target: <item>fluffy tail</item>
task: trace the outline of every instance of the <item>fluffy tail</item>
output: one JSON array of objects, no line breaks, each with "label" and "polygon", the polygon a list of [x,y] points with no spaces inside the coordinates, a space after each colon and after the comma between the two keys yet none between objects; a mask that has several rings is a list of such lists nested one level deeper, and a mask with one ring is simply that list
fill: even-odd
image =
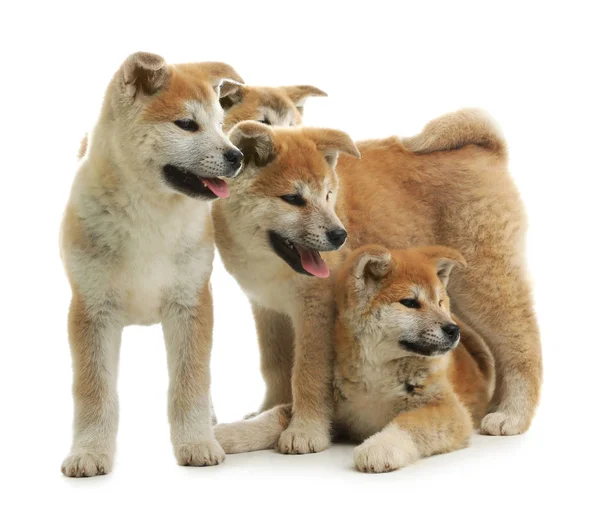
[{"label": "fluffy tail", "polygon": [[403,145],[409,150],[415,153],[424,154],[441,151],[456,150],[468,145],[476,145],[501,155],[506,154],[506,144],[499,128],[492,118],[484,111],[480,109],[463,109],[456,112],[444,115],[428,123],[420,134],[413,137],[402,140]]},{"label": "fluffy tail", "polygon": [[250,419],[230,423],[217,425],[214,429],[215,437],[227,454],[255,451],[275,448],[281,434],[287,427],[291,419],[291,404],[277,406]]},{"label": "fluffy tail", "polygon": [[473,358],[482,374],[488,386],[488,401],[492,398],[495,388],[496,375],[494,358],[489,348],[481,336],[466,324],[455,317],[455,320],[460,327],[461,340],[468,352]]}]

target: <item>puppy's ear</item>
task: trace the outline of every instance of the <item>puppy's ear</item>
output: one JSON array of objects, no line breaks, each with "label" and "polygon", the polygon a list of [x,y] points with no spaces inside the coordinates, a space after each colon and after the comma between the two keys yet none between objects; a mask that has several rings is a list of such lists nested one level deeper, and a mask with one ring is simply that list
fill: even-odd
[{"label": "puppy's ear", "polygon": [[274,138],[271,127],[254,121],[242,121],[232,128],[229,135],[230,140],[244,155],[244,163],[253,163],[258,167],[262,167],[270,163],[275,158],[274,143]]},{"label": "puppy's ear", "polygon": [[465,268],[467,264],[466,261],[460,252],[451,248],[443,246],[431,246],[418,249],[418,251],[425,255],[435,265],[438,276],[446,288],[450,274],[454,267]]},{"label": "puppy's ear", "polygon": [[242,102],[244,95],[244,87],[242,84],[226,79],[221,83],[220,88],[219,95],[221,107],[225,110],[227,110],[236,104]]},{"label": "puppy's ear", "polygon": [[239,84],[243,84],[244,82],[240,75],[232,67],[227,64],[219,62],[203,62],[196,65],[203,73],[207,77],[208,81],[213,87],[213,88],[218,95],[222,96],[222,91],[221,87],[223,82],[226,80],[231,80]]},{"label": "puppy's ear", "polygon": [[166,62],[161,56],[144,52],[138,52],[129,56],[125,61],[121,67],[120,74],[122,85],[126,94],[131,97],[134,97],[141,94],[152,95],[162,88],[168,80],[169,72]]},{"label": "puppy's ear", "polygon": [[306,128],[305,131],[315,143],[318,149],[322,151],[328,164],[334,169],[336,165],[339,152],[345,153],[354,157],[360,158],[360,153],[353,141],[346,133],[338,130],[313,128]]},{"label": "puppy's ear", "polygon": [[364,294],[370,296],[379,286],[379,282],[392,270],[392,257],[390,252],[386,248],[376,245],[367,245],[351,256],[349,274],[349,278],[354,280],[354,289],[359,294]]},{"label": "puppy's ear", "polygon": [[296,86],[285,86],[282,88],[293,102],[300,113],[303,114],[304,103],[308,97],[315,96],[321,96],[326,97],[327,93],[313,86],[307,85],[300,85]]}]

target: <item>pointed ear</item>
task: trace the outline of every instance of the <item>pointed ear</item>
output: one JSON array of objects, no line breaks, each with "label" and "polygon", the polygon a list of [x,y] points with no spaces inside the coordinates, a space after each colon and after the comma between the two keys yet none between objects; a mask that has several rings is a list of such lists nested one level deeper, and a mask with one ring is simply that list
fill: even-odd
[{"label": "pointed ear", "polygon": [[390,252],[386,248],[376,245],[368,245],[361,248],[350,257],[349,280],[353,280],[353,288],[355,292],[360,295],[372,295],[377,289],[382,278],[389,274],[392,268],[392,257]]},{"label": "pointed ear", "polygon": [[460,252],[451,248],[443,246],[431,246],[417,249],[423,254],[432,261],[436,268],[438,277],[439,277],[445,287],[446,287],[452,270],[455,266],[459,268],[465,268],[467,264],[466,261]]},{"label": "pointed ear", "polygon": [[274,138],[271,127],[254,121],[242,121],[232,128],[229,134],[229,139],[244,155],[244,163],[252,162],[258,167],[262,167],[270,163],[275,158],[274,145]]},{"label": "pointed ear", "polygon": [[282,88],[293,102],[300,113],[303,114],[303,110],[304,104],[307,98],[313,96],[321,96],[326,97],[327,93],[313,86],[307,85],[299,85],[297,86],[285,86]]},{"label": "pointed ear", "polygon": [[132,97],[142,94],[151,95],[155,93],[165,85],[168,79],[169,73],[167,65],[165,61],[161,56],[144,52],[138,52],[129,56],[125,61],[121,67],[120,74],[123,87],[126,94]]},{"label": "pointed ear", "polygon": [[306,128],[305,131],[315,143],[318,149],[322,151],[328,164],[334,169],[336,165],[339,152],[345,153],[354,157],[360,158],[360,153],[353,141],[347,134],[339,130],[312,128]]},{"label": "pointed ear", "polygon": [[244,86],[237,82],[227,79],[226,79],[221,82],[219,94],[221,107],[225,110],[227,110],[236,104],[242,102],[244,95]]},{"label": "pointed ear", "polygon": [[220,88],[224,80],[231,80],[239,84],[243,84],[244,82],[240,75],[232,67],[227,64],[219,62],[203,62],[196,65],[207,78],[208,81],[213,87],[219,96],[220,92]]}]

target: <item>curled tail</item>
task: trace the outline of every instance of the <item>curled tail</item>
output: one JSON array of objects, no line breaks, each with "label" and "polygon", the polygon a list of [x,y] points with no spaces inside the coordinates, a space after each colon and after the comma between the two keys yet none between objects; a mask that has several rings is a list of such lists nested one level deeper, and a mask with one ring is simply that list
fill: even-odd
[{"label": "curled tail", "polygon": [[495,388],[496,378],[495,361],[491,351],[479,334],[463,322],[455,318],[455,320],[460,327],[461,341],[469,354],[472,356],[487,385],[488,401],[492,398]]},{"label": "curled tail", "polygon": [[456,150],[468,145],[476,145],[493,152],[502,155],[506,155],[506,145],[499,127],[489,115],[483,110],[466,108],[453,113],[449,113],[429,122],[420,134],[402,140],[403,145],[410,151],[419,154],[426,154],[441,151]]},{"label": "curled tail", "polygon": [[277,406],[250,419],[224,424],[220,424],[214,427],[215,437],[227,454],[255,451],[275,448],[281,434],[287,427],[291,418],[291,404]]}]

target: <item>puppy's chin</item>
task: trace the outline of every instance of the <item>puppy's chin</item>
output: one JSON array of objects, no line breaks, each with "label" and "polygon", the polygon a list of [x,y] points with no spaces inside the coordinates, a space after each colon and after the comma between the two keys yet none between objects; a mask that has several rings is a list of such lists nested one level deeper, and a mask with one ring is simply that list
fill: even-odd
[{"label": "puppy's chin", "polygon": [[417,341],[400,340],[399,345],[406,351],[420,356],[431,357],[441,356],[453,350],[459,342],[457,341],[447,346],[431,345],[421,343]]}]

